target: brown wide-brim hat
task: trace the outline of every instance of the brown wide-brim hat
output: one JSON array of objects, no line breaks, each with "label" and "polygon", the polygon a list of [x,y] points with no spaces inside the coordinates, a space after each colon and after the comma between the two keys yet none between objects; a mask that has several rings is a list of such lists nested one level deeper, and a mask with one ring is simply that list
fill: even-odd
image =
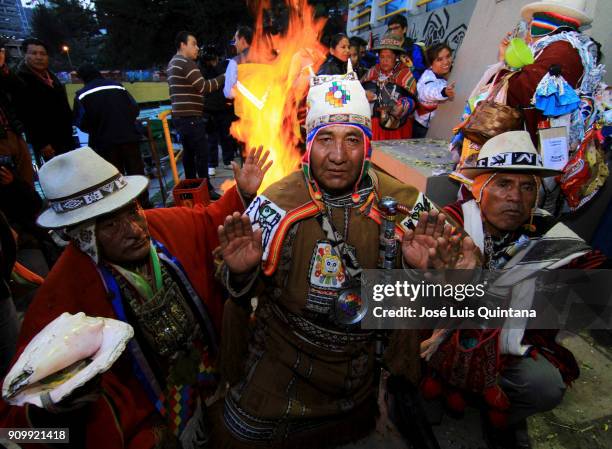
[{"label": "brown wide-brim hat", "polygon": [[387,49],[404,53],[406,52],[402,45],[402,38],[393,33],[386,33],[379,42],[378,46],[373,49],[376,51],[381,51],[379,50]]}]

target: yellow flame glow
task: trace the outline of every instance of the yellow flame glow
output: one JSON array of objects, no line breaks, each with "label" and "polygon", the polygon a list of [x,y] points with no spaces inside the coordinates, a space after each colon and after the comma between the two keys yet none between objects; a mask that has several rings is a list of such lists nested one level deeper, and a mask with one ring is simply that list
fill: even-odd
[{"label": "yellow flame glow", "polygon": [[274,162],[263,182],[259,192],[299,167],[300,155],[298,147],[300,140],[298,110],[302,111],[310,79],[325,58],[325,49],[317,40],[326,21],[314,19],[314,11],[306,0],[295,0],[289,6],[289,25],[284,34],[270,37],[264,33],[262,24],[263,4],[258,7],[257,22],[253,42],[248,55],[249,62],[238,65],[238,84],[234,89],[235,100],[234,105],[239,120],[232,124],[231,134],[246,145],[246,149],[255,148],[261,145],[270,151],[270,157]]}]

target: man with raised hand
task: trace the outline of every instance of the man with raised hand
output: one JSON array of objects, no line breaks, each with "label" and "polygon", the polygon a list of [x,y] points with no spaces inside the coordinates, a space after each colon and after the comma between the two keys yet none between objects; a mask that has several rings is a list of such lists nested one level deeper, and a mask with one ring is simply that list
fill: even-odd
[{"label": "man with raised hand", "polygon": [[[432,205],[416,188],[401,183],[371,167],[371,115],[366,95],[355,73],[344,75],[325,75],[313,78],[308,96],[307,145],[301,168],[272,185],[253,201],[244,216],[234,213],[219,228],[224,283],[236,301],[248,307],[252,296],[258,297],[254,326],[243,370],[231,384],[223,402],[213,405],[213,444],[217,447],[314,447],[339,445],[365,437],[373,430],[377,413],[377,357],[384,357],[386,368],[416,385],[419,375],[419,342],[415,332],[405,331],[391,333],[389,350],[377,353],[375,333],[359,326],[368,309],[360,296],[362,270],[378,266],[382,199],[391,196],[413,213],[398,213],[400,224],[395,230],[399,240],[407,229],[414,229],[419,210],[428,210]],[[390,260],[396,267],[419,262],[421,257],[412,254],[412,245],[408,241]],[[444,234],[444,217],[442,213],[434,220],[439,236]],[[410,232],[407,239],[421,239]],[[224,328],[224,333],[241,331]]]},{"label": "man with raised hand", "polygon": [[69,427],[72,447],[145,449],[178,447],[192,449],[203,447],[207,440],[204,402],[216,389],[216,359],[223,301],[221,289],[214,279],[213,251],[218,244],[217,229],[227,215],[235,211],[242,212],[259,187],[269,165],[261,147],[248,156],[242,169],[234,165],[236,184],[212,205],[142,210],[137,199],[149,182],[143,175],[124,176],[113,166],[89,148],[82,148],[50,160],[39,172],[40,183],[50,206],[38,219],[38,224],[44,228],[61,230],[71,241],[47,277],[26,313],[19,340],[17,354],[49,323],[64,312],[119,319],[134,326],[135,336],[124,353],[110,369],[101,375],[98,387],[91,382],[58,403],[44,402],[44,409],[29,405],[17,407],[0,402],[1,427]]}]

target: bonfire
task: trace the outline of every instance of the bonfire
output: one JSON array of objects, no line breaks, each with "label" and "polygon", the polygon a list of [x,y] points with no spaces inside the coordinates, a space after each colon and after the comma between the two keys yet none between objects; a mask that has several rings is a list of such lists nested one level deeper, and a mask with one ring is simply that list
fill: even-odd
[{"label": "bonfire", "polygon": [[255,148],[261,145],[270,151],[270,157],[274,162],[261,187],[260,192],[289,173],[299,168],[301,139],[299,115],[303,115],[310,77],[314,75],[325,58],[325,48],[320,44],[318,39],[325,23],[323,19],[314,19],[314,9],[304,0],[288,3],[289,17],[287,29],[276,35],[269,34],[264,28],[263,13],[268,5],[260,1],[257,7],[257,18],[253,41],[249,52],[248,63],[238,65],[238,84],[234,87],[235,99],[235,111],[239,119],[233,123],[230,131],[235,138],[244,143],[246,149]]}]

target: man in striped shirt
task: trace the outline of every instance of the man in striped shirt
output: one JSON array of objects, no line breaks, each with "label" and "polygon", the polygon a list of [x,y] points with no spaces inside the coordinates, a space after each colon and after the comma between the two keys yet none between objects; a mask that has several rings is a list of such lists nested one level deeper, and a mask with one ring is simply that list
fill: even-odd
[{"label": "man in striped shirt", "polygon": [[172,106],[172,117],[174,125],[179,133],[183,144],[183,161],[186,179],[206,177],[212,200],[219,197],[210,184],[208,173],[208,150],[205,120],[203,116],[203,95],[217,90],[223,87],[225,74],[210,80],[204,79],[196,63],[199,50],[195,36],[191,32],[182,31],[177,34],[175,41],[177,52],[170,61],[167,69],[168,81]]}]

